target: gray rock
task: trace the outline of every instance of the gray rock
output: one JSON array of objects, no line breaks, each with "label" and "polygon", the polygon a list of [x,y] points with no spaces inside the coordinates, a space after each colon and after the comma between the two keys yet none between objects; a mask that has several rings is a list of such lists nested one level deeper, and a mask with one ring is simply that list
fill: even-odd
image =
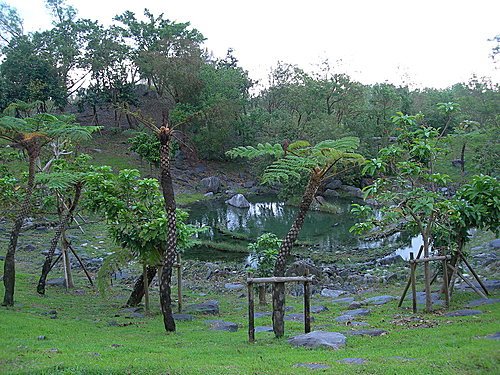
[{"label": "gray rock", "polygon": [[335,198],[340,196],[340,194],[335,190],[330,189],[327,189],[323,192],[323,196],[329,198]]},{"label": "gray rock", "polygon": [[208,320],[204,322],[207,323],[212,330],[217,330],[231,332],[235,332],[238,330],[238,326],[236,323],[223,321],[221,320]]},{"label": "gray rock", "polygon": [[257,326],[255,327],[255,331],[256,333],[261,332],[273,332],[273,327],[269,326]]},{"label": "gray rock", "polygon": [[328,308],[322,305],[319,305],[315,306],[311,306],[310,310],[312,314],[313,313],[320,313],[326,311],[328,311]]},{"label": "gray rock", "polygon": [[374,305],[382,305],[392,301],[396,299],[396,297],[388,295],[383,295],[381,296],[377,296],[366,299],[362,302],[363,304]]},{"label": "gray rock", "polygon": [[245,286],[243,284],[239,283],[226,283],[224,286],[225,289],[232,290],[240,290],[244,288]]},{"label": "gray rock", "polygon": [[500,248],[500,239],[496,239],[492,241],[489,244],[489,246],[493,248],[498,249]]},{"label": "gray rock", "polygon": [[358,309],[362,307],[362,304],[358,302],[354,301],[347,307],[349,310],[353,310]]},{"label": "gray rock", "polygon": [[331,180],[326,182],[325,186],[325,190],[329,189],[334,190],[339,189],[342,185],[342,181],[337,179],[333,179]]},{"label": "gray rock", "polygon": [[469,302],[466,306],[467,307],[475,307],[479,306],[492,304],[499,303],[500,301],[500,299],[496,299],[480,298],[482,299],[477,299]]},{"label": "gray rock", "polygon": [[47,286],[51,286],[66,287],[66,283],[64,278],[55,278],[47,280],[46,284]]},{"label": "gray rock", "polygon": [[218,315],[219,313],[219,306],[218,301],[214,300],[211,300],[206,302],[198,304],[189,305],[185,308],[186,313],[198,313],[208,315]]},{"label": "gray rock", "polygon": [[369,336],[374,337],[388,334],[388,332],[384,330],[380,329],[364,329],[362,330],[357,330],[349,331],[345,334],[356,336]]},{"label": "gray rock", "polygon": [[338,363],[349,364],[359,364],[357,365],[363,364],[367,362],[368,361],[362,358],[345,358],[337,361]]},{"label": "gray rock", "polygon": [[358,198],[363,198],[363,194],[362,190],[356,187],[348,185],[341,185],[340,189],[348,194]]},{"label": "gray rock", "polygon": [[368,326],[370,325],[366,322],[358,321],[351,321],[346,325],[355,327],[360,326],[358,327],[364,326]]},{"label": "gray rock", "polygon": [[286,276],[304,276],[306,269],[309,271],[309,275],[314,276],[313,283],[317,283],[321,280],[323,276],[322,269],[314,264],[312,260],[308,259],[302,259],[304,260],[299,260],[292,263],[288,268],[286,272]]},{"label": "gray rock", "polygon": [[208,192],[203,195],[206,197],[213,197],[214,195],[214,193],[212,192]]},{"label": "gray rock", "polygon": [[[495,290],[500,288],[500,280],[482,280],[483,283],[488,290]],[[470,286],[464,283],[462,283],[456,287],[457,289],[466,290],[471,290]],[[476,282],[471,283],[477,288],[481,290],[481,286]]]},{"label": "gray rock", "polygon": [[[289,321],[304,322],[305,317],[304,314],[300,313],[295,313],[293,314],[289,314],[285,315],[284,320]],[[311,322],[315,321],[314,320],[314,317],[311,316]]]},{"label": "gray rock", "polygon": [[328,369],[331,367],[329,366],[324,364],[316,363],[297,363],[299,364],[295,364],[294,367],[302,367],[310,369]]},{"label": "gray rock", "polygon": [[239,208],[249,208],[250,206],[250,204],[246,198],[241,194],[236,194],[228,200],[225,201],[226,204]]},{"label": "gray rock", "polygon": [[336,299],[332,300],[332,303],[343,304],[350,304],[356,300],[352,297],[343,297],[345,298]]},{"label": "gray rock", "polygon": [[[440,299],[441,295],[438,293],[431,293],[431,300],[433,304],[438,305],[443,305],[444,301]],[[424,304],[426,303],[426,299],[425,292],[417,292],[416,294],[417,304]],[[406,299],[410,300],[412,297],[411,293],[408,293]]]},{"label": "gray rock", "polygon": [[21,250],[29,252],[34,251],[36,250],[36,246],[32,244],[27,244],[25,245],[20,248]]},{"label": "gray rock", "polygon": [[446,313],[444,316],[451,317],[470,316],[482,314],[482,311],[478,310],[472,310],[465,309],[461,310],[458,310]]},{"label": "gray rock", "polygon": [[405,263],[404,259],[398,254],[391,254],[382,258],[377,259],[376,262],[381,265],[403,264]]},{"label": "gray rock", "polygon": [[46,340],[46,336],[42,335],[41,335],[36,338],[39,340]]},{"label": "gray rock", "polygon": [[255,318],[259,318],[272,316],[272,312],[255,312],[254,315]]},{"label": "gray rock", "polygon": [[323,288],[321,292],[321,296],[334,298],[338,298],[340,296],[344,294],[345,294],[349,293],[343,290],[334,290],[326,288]]},{"label": "gray rock", "polygon": [[203,165],[199,164],[201,165],[197,165],[194,169],[194,172],[197,174],[203,173],[207,172],[207,167]]},{"label": "gray rock", "polygon": [[220,178],[215,176],[211,176],[203,179],[201,181],[202,188],[204,193],[210,192],[217,193],[221,190],[221,182]]},{"label": "gray rock", "polygon": [[191,321],[194,319],[193,315],[188,314],[174,313],[173,316],[174,320],[181,321]]},{"label": "gray rock", "polygon": [[291,345],[295,346],[311,348],[324,347],[332,349],[338,349],[346,345],[346,338],[344,335],[337,332],[332,332],[314,331],[309,333],[296,336],[289,339],[288,341]]},{"label": "gray rock", "polygon": [[342,315],[336,318],[335,317],[335,321],[340,322],[348,322],[356,319],[356,317],[369,315],[372,312],[368,309],[358,309],[354,310],[351,310],[346,312]]},{"label": "gray rock", "polygon": [[496,332],[496,333],[485,336],[485,338],[493,340],[500,340],[500,332]]},{"label": "gray rock", "polygon": [[247,181],[243,183],[243,187],[247,189],[251,188],[256,185],[256,182],[254,181]]}]

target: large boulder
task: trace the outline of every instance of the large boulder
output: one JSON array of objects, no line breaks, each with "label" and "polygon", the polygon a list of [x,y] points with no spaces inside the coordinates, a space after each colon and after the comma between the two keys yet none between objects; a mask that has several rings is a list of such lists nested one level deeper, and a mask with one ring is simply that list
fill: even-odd
[{"label": "large boulder", "polygon": [[286,272],[286,276],[303,276],[307,268],[310,275],[314,275],[313,283],[317,283],[318,281],[322,279],[323,275],[322,269],[318,267],[309,259],[305,259],[303,260],[299,260],[291,264]]},{"label": "large boulder", "polygon": [[340,333],[334,332],[313,331],[309,333],[296,336],[289,339],[288,341],[291,345],[296,346],[302,347],[313,348],[324,347],[332,349],[338,349],[346,345],[346,336]]},{"label": "large boulder", "polygon": [[334,190],[339,189],[342,185],[342,181],[337,179],[330,179],[332,180],[327,180],[327,181],[324,186],[325,186],[325,190],[330,189],[330,190]]},{"label": "large boulder", "polygon": [[196,313],[208,315],[218,315],[219,313],[219,306],[218,301],[214,300],[209,301],[197,304],[189,305],[186,307],[185,311],[188,313]]},{"label": "large boulder", "polygon": [[363,198],[364,195],[361,189],[353,186],[347,185],[343,185],[339,188],[343,191],[352,196],[359,198]]},{"label": "large boulder", "polygon": [[211,176],[203,179],[200,181],[202,188],[203,192],[206,193],[210,192],[217,193],[221,190],[221,186],[222,184],[220,178],[215,176]]},{"label": "large boulder", "polygon": [[250,204],[246,198],[241,194],[236,194],[228,200],[225,201],[225,203],[238,208],[249,208],[250,206]]}]

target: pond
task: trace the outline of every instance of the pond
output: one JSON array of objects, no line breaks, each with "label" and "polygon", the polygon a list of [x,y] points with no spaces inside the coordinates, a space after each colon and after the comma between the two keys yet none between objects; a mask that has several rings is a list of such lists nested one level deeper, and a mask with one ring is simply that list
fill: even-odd
[{"label": "pond", "polygon": [[[268,232],[275,233],[278,237],[282,237],[287,233],[297,214],[298,208],[284,203],[275,196],[255,196],[249,198],[250,207],[246,209],[237,208],[226,204],[223,200],[212,200],[195,203],[189,207],[190,223],[200,226],[205,225],[210,229],[200,237],[214,241],[228,241],[228,237],[223,235],[223,231],[229,232],[247,237],[253,240],[262,234]],[[350,213],[350,204],[359,202],[353,199],[338,198],[328,202],[335,207],[335,213],[331,213],[309,210],[298,240],[327,252],[333,252],[341,248],[354,248],[363,249],[389,245],[400,246],[399,254],[407,259],[410,251],[414,251],[413,245],[419,248],[418,240],[403,236],[399,233],[382,240],[372,241],[364,241],[349,232],[349,228],[357,221]],[[204,260],[228,259],[243,259],[246,255],[239,253],[221,252],[204,248],[199,248],[189,251],[186,256]],[[222,231],[216,229],[222,227]]]}]

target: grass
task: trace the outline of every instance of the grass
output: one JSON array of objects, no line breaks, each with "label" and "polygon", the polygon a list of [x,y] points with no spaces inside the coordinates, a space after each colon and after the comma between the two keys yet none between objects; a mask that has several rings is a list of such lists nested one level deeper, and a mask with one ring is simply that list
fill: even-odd
[{"label": "grass", "polygon": [[[198,316],[192,322],[177,322],[177,333],[165,334],[157,300],[157,292],[152,292],[154,316],[130,319],[120,310],[130,291],[123,285],[115,285],[114,293],[104,298],[86,286],[83,276],[77,273],[77,288],[86,292],[82,295],[64,291],[58,288],[49,288],[45,297],[38,296],[35,291],[37,277],[21,263],[17,278],[15,308],[2,308],[0,316],[0,373],[5,374],[266,374],[308,374],[312,370],[293,367],[298,363],[322,363],[332,367],[328,370],[315,370],[319,373],[368,374],[491,374],[499,372],[499,342],[482,338],[499,330],[500,306],[496,304],[479,307],[485,313],[479,316],[446,318],[440,313],[418,315],[434,328],[416,328],[392,323],[395,318],[412,316],[408,310],[396,308],[395,303],[372,308],[372,314],[365,319],[371,326],[389,331],[388,335],[377,337],[349,337],[345,348],[335,351],[321,349],[311,350],[290,347],[285,339],[276,340],[270,333],[257,333],[257,342],[252,345],[247,342],[246,324],[246,298],[240,298],[241,291],[201,294],[199,290],[185,290],[184,303],[189,304],[211,299],[219,299],[221,316],[215,318],[238,323],[242,327],[235,333],[210,331],[203,321],[213,317]],[[332,304],[329,299],[314,294],[313,305],[324,304],[330,311],[314,315],[313,329],[344,332],[350,329],[333,319],[343,311],[341,306]],[[469,293],[456,293],[452,309],[460,308],[465,302],[476,297]],[[302,324],[294,322],[286,322],[286,336],[302,333]],[[354,357],[369,360],[365,365],[351,365],[336,363],[341,359]],[[294,306],[294,312],[301,312],[302,299],[287,296],[287,305]],[[393,286],[385,290],[369,293],[366,297],[382,293],[399,294],[401,287]],[[256,319],[256,325],[271,325],[270,317]],[[51,319],[50,310],[57,310],[57,319]],[[39,340],[38,336],[46,336],[46,340]],[[271,310],[269,305],[262,310]]]}]

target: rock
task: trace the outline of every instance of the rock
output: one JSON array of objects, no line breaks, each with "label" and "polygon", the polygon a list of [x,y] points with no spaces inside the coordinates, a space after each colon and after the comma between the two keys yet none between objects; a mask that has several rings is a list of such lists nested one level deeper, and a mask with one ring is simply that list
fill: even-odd
[{"label": "rock", "polygon": [[352,297],[347,297],[343,298],[337,299],[332,300],[332,303],[343,304],[350,304],[356,300]]},{"label": "rock", "polygon": [[272,312],[255,312],[254,315],[255,318],[259,318],[272,316]]},{"label": "rock", "polygon": [[362,307],[362,304],[358,302],[354,301],[347,307],[349,310],[353,310],[358,309]]},{"label": "rock", "polygon": [[500,340],[500,332],[496,332],[496,333],[485,336],[485,338],[493,340]]},{"label": "rock", "polygon": [[221,189],[221,182],[220,178],[215,176],[211,176],[203,179],[200,182],[202,186],[204,194],[205,193],[209,192],[218,193]]},{"label": "rock", "polygon": [[482,314],[482,311],[478,310],[472,310],[464,309],[462,310],[458,310],[446,313],[446,314],[443,315],[449,317],[470,316]]},{"label": "rock", "polygon": [[[284,320],[289,321],[304,322],[305,318],[304,314],[300,313],[295,313],[293,314],[289,314],[285,315]],[[311,322],[315,321],[314,320],[314,317],[311,316]]]},{"label": "rock", "polygon": [[500,247],[500,239],[496,239],[494,240],[489,243],[489,247],[491,247],[495,249],[499,249]]},{"label": "rock", "polygon": [[403,264],[405,263],[404,259],[398,254],[392,254],[387,256],[376,260],[377,263],[381,265]]},{"label": "rock", "polygon": [[199,164],[201,165],[197,165],[194,169],[194,172],[197,174],[206,173],[207,171],[207,167],[203,165]]},{"label": "rock", "polygon": [[336,298],[344,294],[345,294],[349,293],[343,290],[334,290],[326,288],[323,288],[321,292],[321,296],[327,297]]},{"label": "rock", "polygon": [[256,184],[256,182],[254,181],[247,181],[243,183],[243,188],[249,189],[250,188],[254,187]]},{"label": "rock", "polygon": [[316,306],[311,306],[310,311],[312,313],[320,313],[326,311],[328,311],[328,308],[322,305],[318,305]]},{"label": "rock", "polygon": [[273,327],[269,326],[257,326],[255,327],[255,331],[256,333],[261,332],[273,332]]},{"label": "rock", "polygon": [[291,345],[295,346],[311,348],[324,347],[332,349],[338,349],[346,345],[346,337],[342,334],[335,332],[314,331],[309,333],[296,336],[289,339],[288,341]]},{"label": "rock", "polygon": [[211,300],[206,302],[198,304],[189,305],[187,306],[185,311],[188,313],[198,313],[208,315],[218,315],[219,313],[219,306],[218,301],[214,300]]},{"label": "rock", "polygon": [[329,189],[334,190],[339,189],[342,185],[342,181],[337,179],[330,179],[332,180],[327,180],[325,184],[325,190]]},{"label": "rock", "polygon": [[368,326],[370,325],[366,322],[358,321],[350,321],[345,325],[350,326],[354,326],[352,327],[359,326]]},{"label": "rock", "polygon": [[250,206],[250,204],[246,198],[241,194],[237,194],[230,198],[231,199],[225,201],[225,203],[238,208],[249,208]]},{"label": "rock", "polygon": [[[482,282],[488,290],[495,290],[500,288],[500,280],[483,280]],[[469,285],[463,283],[459,285],[458,284],[457,288],[463,290],[469,290],[471,289]],[[476,282],[472,282],[472,283],[476,288],[481,289],[481,286]]]},{"label": "rock", "polygon": [[32,244],[27,244],[25,245],[21,247],[20,246],[20,250],[27,251],[27,252],[31,252],[36,250],[36,246]]},{"label": "rock", "polygon": [[208,192],[203,195],[206,197],[213,197],[214,195],[214,193],[212,192]]},{"label": "rock", "polygon": [[466,306],[467,307],[475,307],[479,306],[492,304],[499,303],[500,301],[500,299],[496,299],[480,298],[482,299],[477,299],[469,302]]},{"label": "rock", "polygon": [[381,295],[383,296],[378,296],[372,297],[367,299],[362,302],[363,304],[374,305],[382,305],[387,303],[396,299],[396,297],[388,295]]},{"label": "rock", "polygon": [[388,334],[388,332],[384,330],[380,329],[365,329],[363,330],[357,330],[349,331],[345,334],[356,336],[369,336],[374,337]]},{"label": "rock", "polygon": [[225,289],[232,290],[240,290],[244,288],[245,286],[243,284],[239,283],[226,283],[224,286]]},{"label": "rock", "polygon": [[119,326],[119,324],[116,320],[112,320],[108,322],[108,326]]},{"label": "rock", "polygon": [[345,358],[337,361],[338,363],[351,364],[359,364],[357,365],[363,364],[367,362],[368,361],[362,358]]},{"label": "rock", "polygon": [[390,275],[386,276],[384,276],[384,280],[386,283],[393,282],[398,280],[398,275],[395,273],[391,273]]},{"label": "rock", "polygon": [[174,313],[173,316],[174,320],[181,321],[191,321],[194,319],[193,315],[188,314]]},{"label": "rock", "polygon": [[236,323],[223,321],[221,320],[208,320],[204,322],[209,325],[212,330],[217,330],[231,332],[235,332],[238,330],[238,326]]},{"label": "rock", "polygon": [[46,336],[42,335],[41,335],[36,338],[39,340],[46,340]]},{"label": "rock", "polygon": [[294,367],[302,367],[310,369],[328,369],[331,367],[329,366],[324,364],[316,363],[297,363],[299,364],[295,364]]},{"label": "rock", "polygon": [[352,310],[348,311],[343,315],[336,318],[334,319],[338,322],[344,322],[352,320],[355,320],[356,317],[369,315],[372,311],[368,309],[355,309],[357,310]]},{"label": "rock", "polygon": [[363,194],[362,190],[356,187],[348,185],[341,185],[340,189],[348,194],[358,198],[363,198],[364,194]]},{"label": "rock", "polygon": [[66,283],[64,278],[55,278],[47,280],[46,285],[49,286],[66,287]]},{"label": "rock", "polygon": [[327,189],[323,192],[323,196],[329,198],[335,198],[340,196],[340,194],[335,190],[330,189]]},{"label": "rock", "polygon": [[322,269],[316,266],[311,259],[302,259],[304,260],[299,260],[292,263],[288,268],[286,272],[286,276],[303,276],[307,268],[310,275],[314,276],[313,283],[317,283],[321,280],[323,276]]},{"label": "rock", "polygon": [[[438,305],[443,305],[444,301],[439,298],[442,296],[438,293],[431,293],[431,299],[433,304]],[[417,292],[416,295],[418,304],[425,304],[425,292]],[[412,299],[411,293],[405,298],[409,300]]]}]

